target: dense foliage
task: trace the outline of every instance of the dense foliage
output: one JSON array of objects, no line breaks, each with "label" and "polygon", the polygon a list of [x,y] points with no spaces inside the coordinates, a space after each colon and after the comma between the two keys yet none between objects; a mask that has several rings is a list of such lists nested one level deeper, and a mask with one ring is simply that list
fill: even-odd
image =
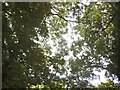
[{"label": "dense foliage", "polygon": [[[63,2],[62,3],[58,2],[22,3],[14,3],[3,3],[2,24],[3,33],[2,40],[2,60],[3,58],[2,64],[3,68],[2,77],[3,88],[30,88],[34,85],[50,89],[51,88],[64,88],[68,87],[73,88],[84,88],[90,86],[90,80],[93,80],[95,75],[94,70],[100,71],[106,69],[106,77],[111,77],[120,81],[120,72],[119,68],[120,64],[119,57],[120,59],[120,48],[119,50],[120,42],[119,44],[120,38],[120,26],[118,22],[120,19],[119,14],[120,16],[120,10],[119,12],[120,4],[118,3],[103,3],[97,2],[95,3],[85,4],[81,2],[76,2],[72,3],[68,2],[67,3]],[[100,87],[105,86],[101,84]]]}]

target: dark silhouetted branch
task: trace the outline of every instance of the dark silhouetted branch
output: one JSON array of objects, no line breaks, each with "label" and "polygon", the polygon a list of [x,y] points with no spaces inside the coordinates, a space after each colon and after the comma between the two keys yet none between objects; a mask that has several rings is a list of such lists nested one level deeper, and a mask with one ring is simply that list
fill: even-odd
[{"label": "dark silhouetted branch", "polygon": [[56,14],[52,13],[51,14],[51,15],[55,15],[67,22],[73,22],[78,23],[78,21],[74,21],[65,19],[62,15],[60,15],[53,7],[53,9],[55,13]]},{"label": "dark silhouetted branch", "polygon": [[106,30],[109,26],[110,24],[113,20],[115,16],[115,14],[114,14],[111,19],[108,23],[106,27],[101,30],[102,31]]},{"label": "dark silhouetted branch", "polygon": [[55,15],[59,17],[65,21],[68,22],[73,22],[78,23],[78,21],[74,21],[65,19],[64,17],[59,14],[53,14],[51,15]]}]

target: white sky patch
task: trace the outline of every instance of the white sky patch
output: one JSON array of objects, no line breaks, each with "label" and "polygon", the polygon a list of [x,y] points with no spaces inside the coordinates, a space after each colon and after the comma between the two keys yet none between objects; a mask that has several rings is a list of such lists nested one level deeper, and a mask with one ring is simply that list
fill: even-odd
[{"label": "white sky patch", "polygon": [[84,4],[89,5],[91,0],[82,0],[81,2]]},{"label": "white sky patch", "polygon": [[107,78],[105,75],[105,74],[107,70],[104,69],[100,71],[96,71],[94,68],[94,72],[97,76],[95,79],[91,80],[92,85],[98,86],[101,82],[105,82],[109,79],[110,79],[114,81],[112,82],[117,83],[118,83],[118,80],[116,76],[115,78],[117,79],[113,79],[115,80],[112,79],[112,77]]},{"label": "white sky patch", "polygon": [[97,76],[95,79],[91,80],[91,83],[96,86],[99,86],[97,85],[101,83],[99,82],[103,82],[107,80],[108,78],[105,77],[105,74],[106,70],[103,70],[99,72],[95,70],[94,71],[94,72]]}]

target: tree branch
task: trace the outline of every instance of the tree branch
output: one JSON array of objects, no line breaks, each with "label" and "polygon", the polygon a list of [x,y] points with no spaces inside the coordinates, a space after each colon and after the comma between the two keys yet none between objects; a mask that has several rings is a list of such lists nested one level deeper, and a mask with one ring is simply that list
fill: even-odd
[{"label": "tree branch", "polygon": [[93,36],[95,33],[99,33],[106,30],[109,26],[110,24],[113,20],[116,14],[114,14],[111,19],[107,24],[105,28],[103,28],[100,30],[94,31]]},{"label": "tree branch", "polygon": [[58,13],[53,7],[53,11],[54,10],[56,14],[50,13],[53,15],[55,15],[59,17],[65,21],[68,22],[73,22],[78,23],[78,21],[74,21],[65,19],[62,15],[58,14]]},{"label": "tree branch", "polygon": [[64,18],[64,17],[59,14],[53,14],[51,15],[55,15],[59,17],[65,21],[68,22],[72,22],[79,23],[76,21],[68,20]]},{"label": "tree branch", "polygon": [[98,65],[93,65],[89,67],[95,68],[99,68],[106,69],[104,66]]},{"label": "tree branch", "polygon": [[113,20],[115,16],[115,14],[114,14],[110,21],[108,23],[106,27],[101,30],[102,31],[106,30],[109,26],[110,24]]}]

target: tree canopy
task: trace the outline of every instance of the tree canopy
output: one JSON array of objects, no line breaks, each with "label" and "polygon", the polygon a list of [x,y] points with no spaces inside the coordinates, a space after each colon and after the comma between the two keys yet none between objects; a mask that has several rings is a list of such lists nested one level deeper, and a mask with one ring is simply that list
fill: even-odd
[{"label": "tree canopy", "polygon": [[[105,76],[109,78],[110,77],[119,81],[120,81],[120,68],[119,70],[120,62],[119,60],[120,56],[120,48],[119,50],[120,42],[119,44],[120,38],[120,27],[119,23],[120,17],[119,18],[120,13],[119,8],[120,10],[120,3],[116,2],[116,3],[99,2],[89,3],[90,4],[79,2],[41,2],[37,3],[33,2],[16,3],[11,2],[9,3],[3,3],[2,16],[2,31],[3,29],[2,38],[2,88],[30,88],[33,86],[41,87],[49,89],[52,88],[72,88],[70,89],[79,88],[85,88],[90,86],[90,81],[94,79],[95,75],[94,70],[102,72],[102,70],[106,70]],[[104,86],[102,83],[100,87]]]}]

